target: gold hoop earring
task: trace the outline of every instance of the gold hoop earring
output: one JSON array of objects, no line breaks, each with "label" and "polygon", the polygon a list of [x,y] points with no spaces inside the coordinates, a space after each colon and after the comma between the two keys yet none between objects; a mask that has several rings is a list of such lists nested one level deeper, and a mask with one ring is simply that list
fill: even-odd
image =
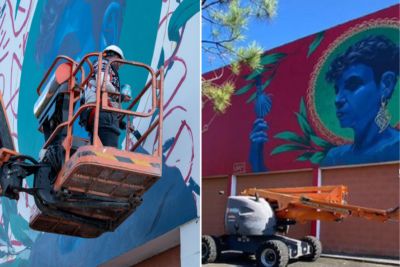
[{"label": "gold hoop earring", "polygon": [[386,108],[387,102],[382,95],[381,102],[381,106],[376,117],[375,118],[375,122],[378,126],[380,129],[379,133],[381,133],[389,126],[391,118],[391,116]]}]

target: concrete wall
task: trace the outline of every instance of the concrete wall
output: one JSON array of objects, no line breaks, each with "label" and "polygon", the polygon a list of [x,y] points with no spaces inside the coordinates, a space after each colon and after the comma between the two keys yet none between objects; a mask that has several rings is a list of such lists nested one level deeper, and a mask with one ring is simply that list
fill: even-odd
[{"label": "concrete wall", "polygon": [[[36,158],[44,142],[42,134],[37,131],[37,120],[33,114],[33,106],[37,98],[36,88],[56,57],[64,54],[78,61],[87,53],[102,50],[109,45],[116,44],[123,50],[126,59],[148,64],[155,70],[162,65],[166,67],[164,103],[164,146],[163,177],[144,196],[144,204],[113,233],[105,234],[98,238],[88,240],[31,231],[26,225],[34,200],[22,193],[18,203],[2,199],[2,226],[0,230],[0,262],[13,262],[36,266],[70,266],[74,265],[98,266],[163,235],[198,217],[200,208],[199,145],[200,96],[199,89],[199,53],[192,51],[200,51],[199,31],[200,27],[199,2],[190,0],[181,1],[71,0],[52,1],[38,0],[0,0],[0,87],[15,143],[19,152]],[[122,84],[131,84],[134,97],[148,80],[148,72],[123,66],[119,73]],[[133,120],[133,125],[143,133],[157,116],[148,120]],[[149,136],[142,150],[143,153],[152,153],[155,136]],[[76,124],[73,135],[87,138],[87,133]],[[146,95],[136,108],[147,110]],[[28,177],[26,186],[32,186],[33,177]],[[124,144],[124,133],[119,140],[122,148]]]}]

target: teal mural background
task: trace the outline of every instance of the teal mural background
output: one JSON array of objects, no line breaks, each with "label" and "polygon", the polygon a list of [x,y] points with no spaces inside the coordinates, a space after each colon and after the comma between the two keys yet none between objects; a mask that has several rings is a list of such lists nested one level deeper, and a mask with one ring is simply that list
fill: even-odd
[{"label": "teal mural background", "polygon": [[[37,158],[45,139],[37,129],[38,121],[33,114],[33,107],[38,97],[36,90],[47,70],[57,55],[66,55],[77,61],[86,53],[103,50],[107,45],[116,44],[122,48],[126,59],[154,66],[154,60],[160,67],[164,62],[164,50],[160,53],[155,47],[161,24],[160,20],[164,17],[165,43],[173,40],[175,48],[179,47],[186,24],[199,10],[200,2],[195,0],[177,1],[133,1],[119,0],[111,1],[81,0],[22,0],[21,5],[26,7],[26,2],[35,3],[34,15],[27,34],[26,48],[24,54],[19,87],[17,117],[18,135],[14,140],[18,140],[19,152]],[[162,178],[143,196],[144,202],[114,233],[107,233],[96,239],[84,239],[34,231],[29,228],[28,223],[18,212],[29,218],[29,210],[34,200],[23,193],[26,203],[2,199],[3,227],[0,227],[0,245],[7,247],[5,255],[0,249],[0,254],[3,258],[2,266],[98,266],[170,231],[198,217],[195,193],[199,195],[199,187],[191,178],[188,186],[178,167],[166,165],[164,154]],[[124,65],[119,72],[121,84],[131,84],[134,98],[149,78],[146,70]],[[87,134],[75,123],[74,135],[81,136]],[[167,67],[176,71],[176,64],[171,60]],[[173,83],[180,78],[169,74],[169,81]],[[188,113],[198,125],[198,114]],[[28,177],[27,186],[32,187],[33,177]],[[194,55],[185,62],[192,64],[196,59]],[[168,6],[168,14],[161,14],[162,8]],[[177,16],[173,16],[173,5],[178,12]],[[149,153],[144,149],[139,147],[139,153]],[[168,21],[175,17],[171,27]],[[199,44],[192,49],[199,51]],[[123,133],[120,138],[120,145],[124,137]],[[180,57],[185,52],[181,49]],[[177,85],[168,89],[172,91]],[[198,34],[195,30],[190,34]],[[178,49],[174,49],[175,56]]]}]

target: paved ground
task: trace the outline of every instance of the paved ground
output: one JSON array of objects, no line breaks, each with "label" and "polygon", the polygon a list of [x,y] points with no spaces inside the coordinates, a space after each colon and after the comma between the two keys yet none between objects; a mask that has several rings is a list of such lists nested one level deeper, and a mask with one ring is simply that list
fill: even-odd
[{"label": "paved ground", "polygon": [[[325,258],[323,257],[316,261],[312,263],[300,262],[294,262],[287,267],[390,267],[390,265],[361,262],[353,261],[349,260],[337,259]],[[255,267],[256,265],[255,258],[253,257],[245,258],[242,254],[236,253],[223,253],[221,260],[217,263],[201,265],[204,267]]]}]

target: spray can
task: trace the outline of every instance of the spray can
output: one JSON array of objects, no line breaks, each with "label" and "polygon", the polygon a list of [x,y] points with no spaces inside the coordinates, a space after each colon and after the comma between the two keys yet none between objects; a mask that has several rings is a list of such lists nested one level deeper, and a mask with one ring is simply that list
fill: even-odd
[{"label": "spray can", "polygon": [[124,95],[128,95],[126,96],[132,97],[132,90],[130,85],[126,84],[124,85],[122,85],[121,93]]}]

